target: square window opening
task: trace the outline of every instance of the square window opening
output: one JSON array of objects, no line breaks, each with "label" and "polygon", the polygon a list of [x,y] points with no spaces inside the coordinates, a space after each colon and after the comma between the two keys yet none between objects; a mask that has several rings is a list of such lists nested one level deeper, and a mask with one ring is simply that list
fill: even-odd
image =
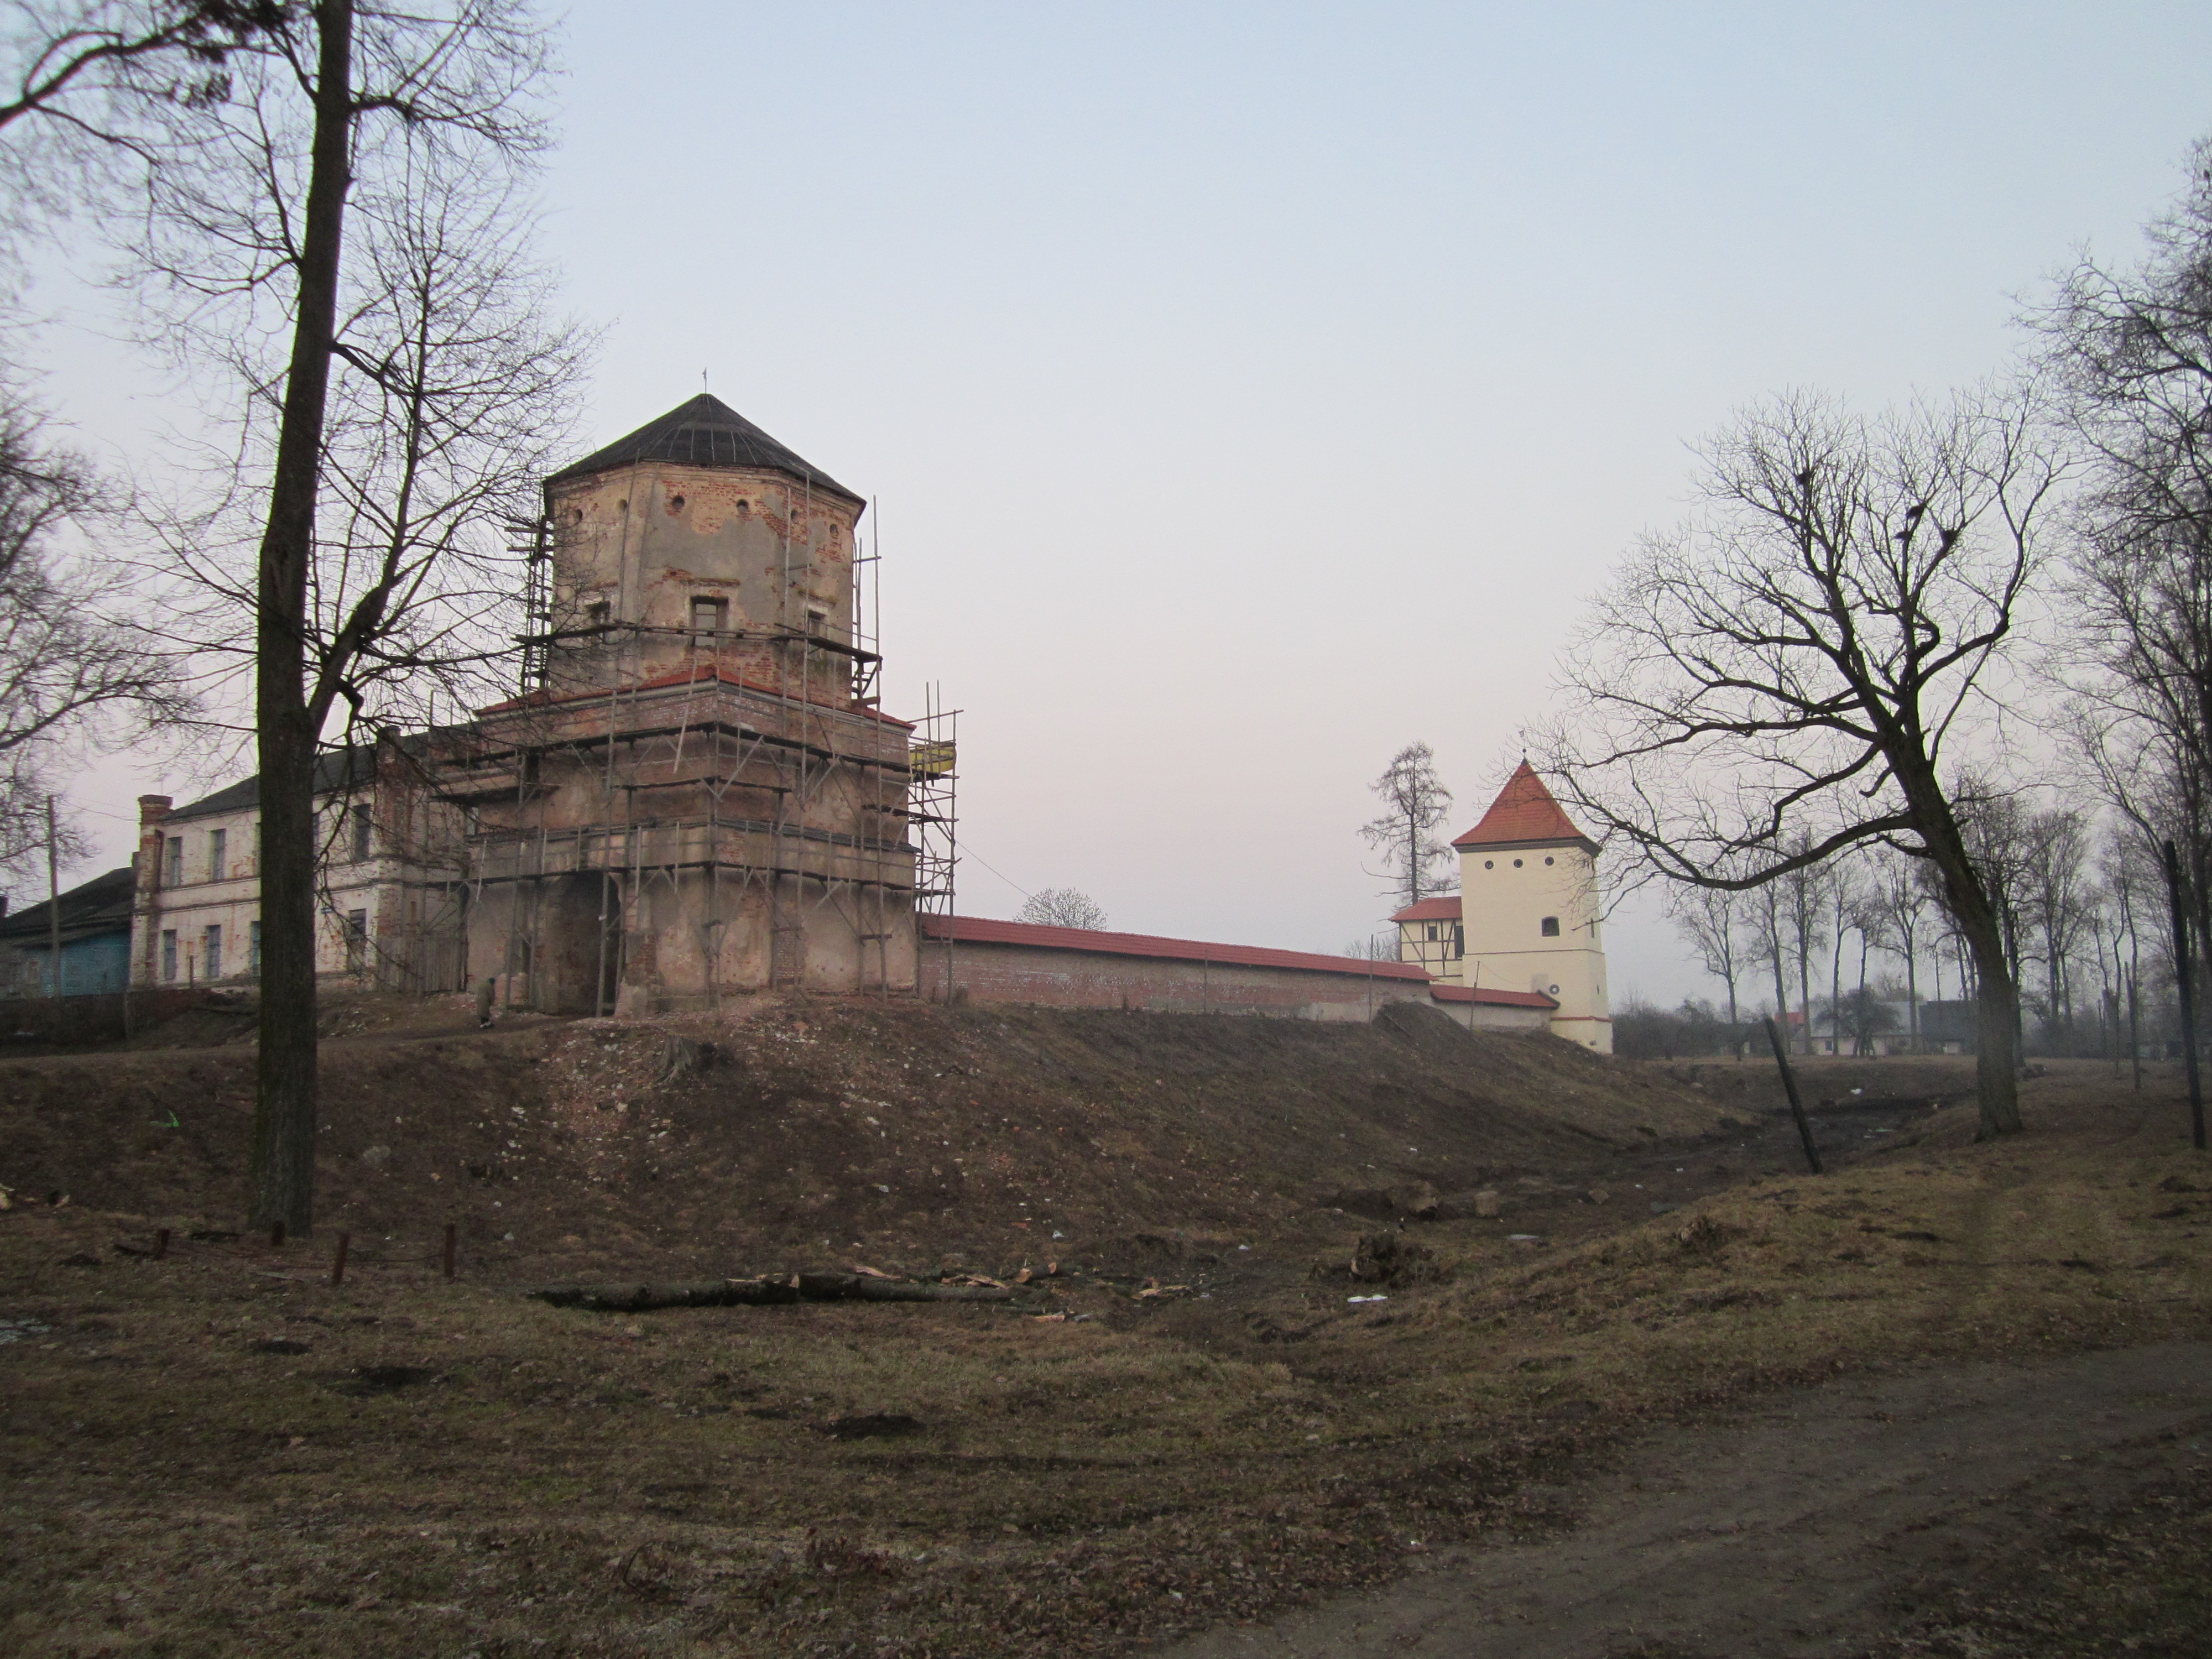
[{"label": "square window opening", "polygon": [[690,600],[690,629],[695,636],[711,644],[713,636],[726,630],[729,602],[724,598],[696,596]]},{"label": "square window opening", "polygon": [[1541,934],[1545,937],[1559,937],[1560,930],[1559,918],[1553,916],[1542,918],[1540,925]]}]

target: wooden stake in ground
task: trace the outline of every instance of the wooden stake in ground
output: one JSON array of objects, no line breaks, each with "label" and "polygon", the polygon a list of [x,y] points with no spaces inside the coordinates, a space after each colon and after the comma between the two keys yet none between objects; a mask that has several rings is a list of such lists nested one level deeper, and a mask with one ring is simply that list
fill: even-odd
[{"label": "wooden stake in ground", "polygon": [[2194,1147],[2201,1152],[2207,1148],[2207,1139],[2194,1012],[2191,946],[2177,849],[2172,840],[2164,841],[2161,851],[2171,912],[2174,959]]},{"label": "wooden stake in ground", "polygon": [[1790,1108],[1811,1172],[1816,1174],[1825,1173],[1822,1163],[1778,1028],[1771,1016],[1763,1021],[1778,1065]]}]

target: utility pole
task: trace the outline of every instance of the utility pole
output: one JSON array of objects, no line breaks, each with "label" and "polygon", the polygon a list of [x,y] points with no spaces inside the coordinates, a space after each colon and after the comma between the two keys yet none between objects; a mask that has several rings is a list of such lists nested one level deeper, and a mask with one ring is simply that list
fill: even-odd
[{"label": "utility pole", "polygon": [[61,926],[58,905],[58,848],[57,820],[53,797],[49,793],[45,806],[47,833],[47,860],[49,867],[50,996],[59,997],[62,993]]}]

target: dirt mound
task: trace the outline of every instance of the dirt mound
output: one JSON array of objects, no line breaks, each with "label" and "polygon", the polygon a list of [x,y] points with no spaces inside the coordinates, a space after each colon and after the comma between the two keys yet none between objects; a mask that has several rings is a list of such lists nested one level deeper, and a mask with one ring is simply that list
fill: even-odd
[{"label": "dirt mound", "polygon": [[[1471,1033],[1425,1009],[1395,1009],[1372,1026],[1092,1011],[956,1008],[763,997],[723,1015],[325,1043],[320,1217],[327,1226],[420,1240],[453,1220],[481,1260],[648,1260],[729,1273],[861,1252],[884,1269],[927,1266],[947,1253],[991,1261],[1116,1253],[1139,1237],[1167,1252],[1194,1236],[1229,1241],[1327,1218],[1345,1191],[1462,1192],[1529,1170],[1591,1163],[1622,1148],[1713,1133],[1730,1121],[1720,1107],[1667,1079],[1552,1040]],[[74,1202],[177,1224],[234,1217],[251,1117],[252,1053],[234,1048],[29,1060],[9,1066],[0,1116],[0,1179],[25,1198],[65,1192]]]}]

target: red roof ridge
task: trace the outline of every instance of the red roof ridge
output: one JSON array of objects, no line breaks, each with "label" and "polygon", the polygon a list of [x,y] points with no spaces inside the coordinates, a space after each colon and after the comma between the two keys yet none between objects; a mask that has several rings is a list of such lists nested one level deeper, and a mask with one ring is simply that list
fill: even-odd
[{"label": "red roof ridge", "polygon": [[1389,920],[1399,922],[1449,919],[1456,920],[1462,916],[1462,899],[1461,895],[1449,895],[1421,900],[1393,914]]},{"label": "red roof ridge", "polygon": [[948,917],[926,914],[919,919],[921,931],[927,936],[975,943],[1021,945],[1111,954],[1195,961],[1227,965],[1285,968],[1297,970],[1425,981],[1431,976],[1416,963],[1362,959],[1309,952],[1096,930],[1053,927],[961,915]]},{"label": "red roof ridge", "polygon": [[1431,997],[1441,1001],[1473,1003],[1480,1005],[1555,1009],[1560,1006],[1556,1000],[1542,993],[1532,992],[1515,992],[1489,988],[1438,983],[1431,987]]},{"label": "red roof ridge", "polygon": [[1574,824],[1534,769],[1523,760],[1475,826],[1453,842],[1454,848],[1577,842],[1595,855],[1600,848]]}]

